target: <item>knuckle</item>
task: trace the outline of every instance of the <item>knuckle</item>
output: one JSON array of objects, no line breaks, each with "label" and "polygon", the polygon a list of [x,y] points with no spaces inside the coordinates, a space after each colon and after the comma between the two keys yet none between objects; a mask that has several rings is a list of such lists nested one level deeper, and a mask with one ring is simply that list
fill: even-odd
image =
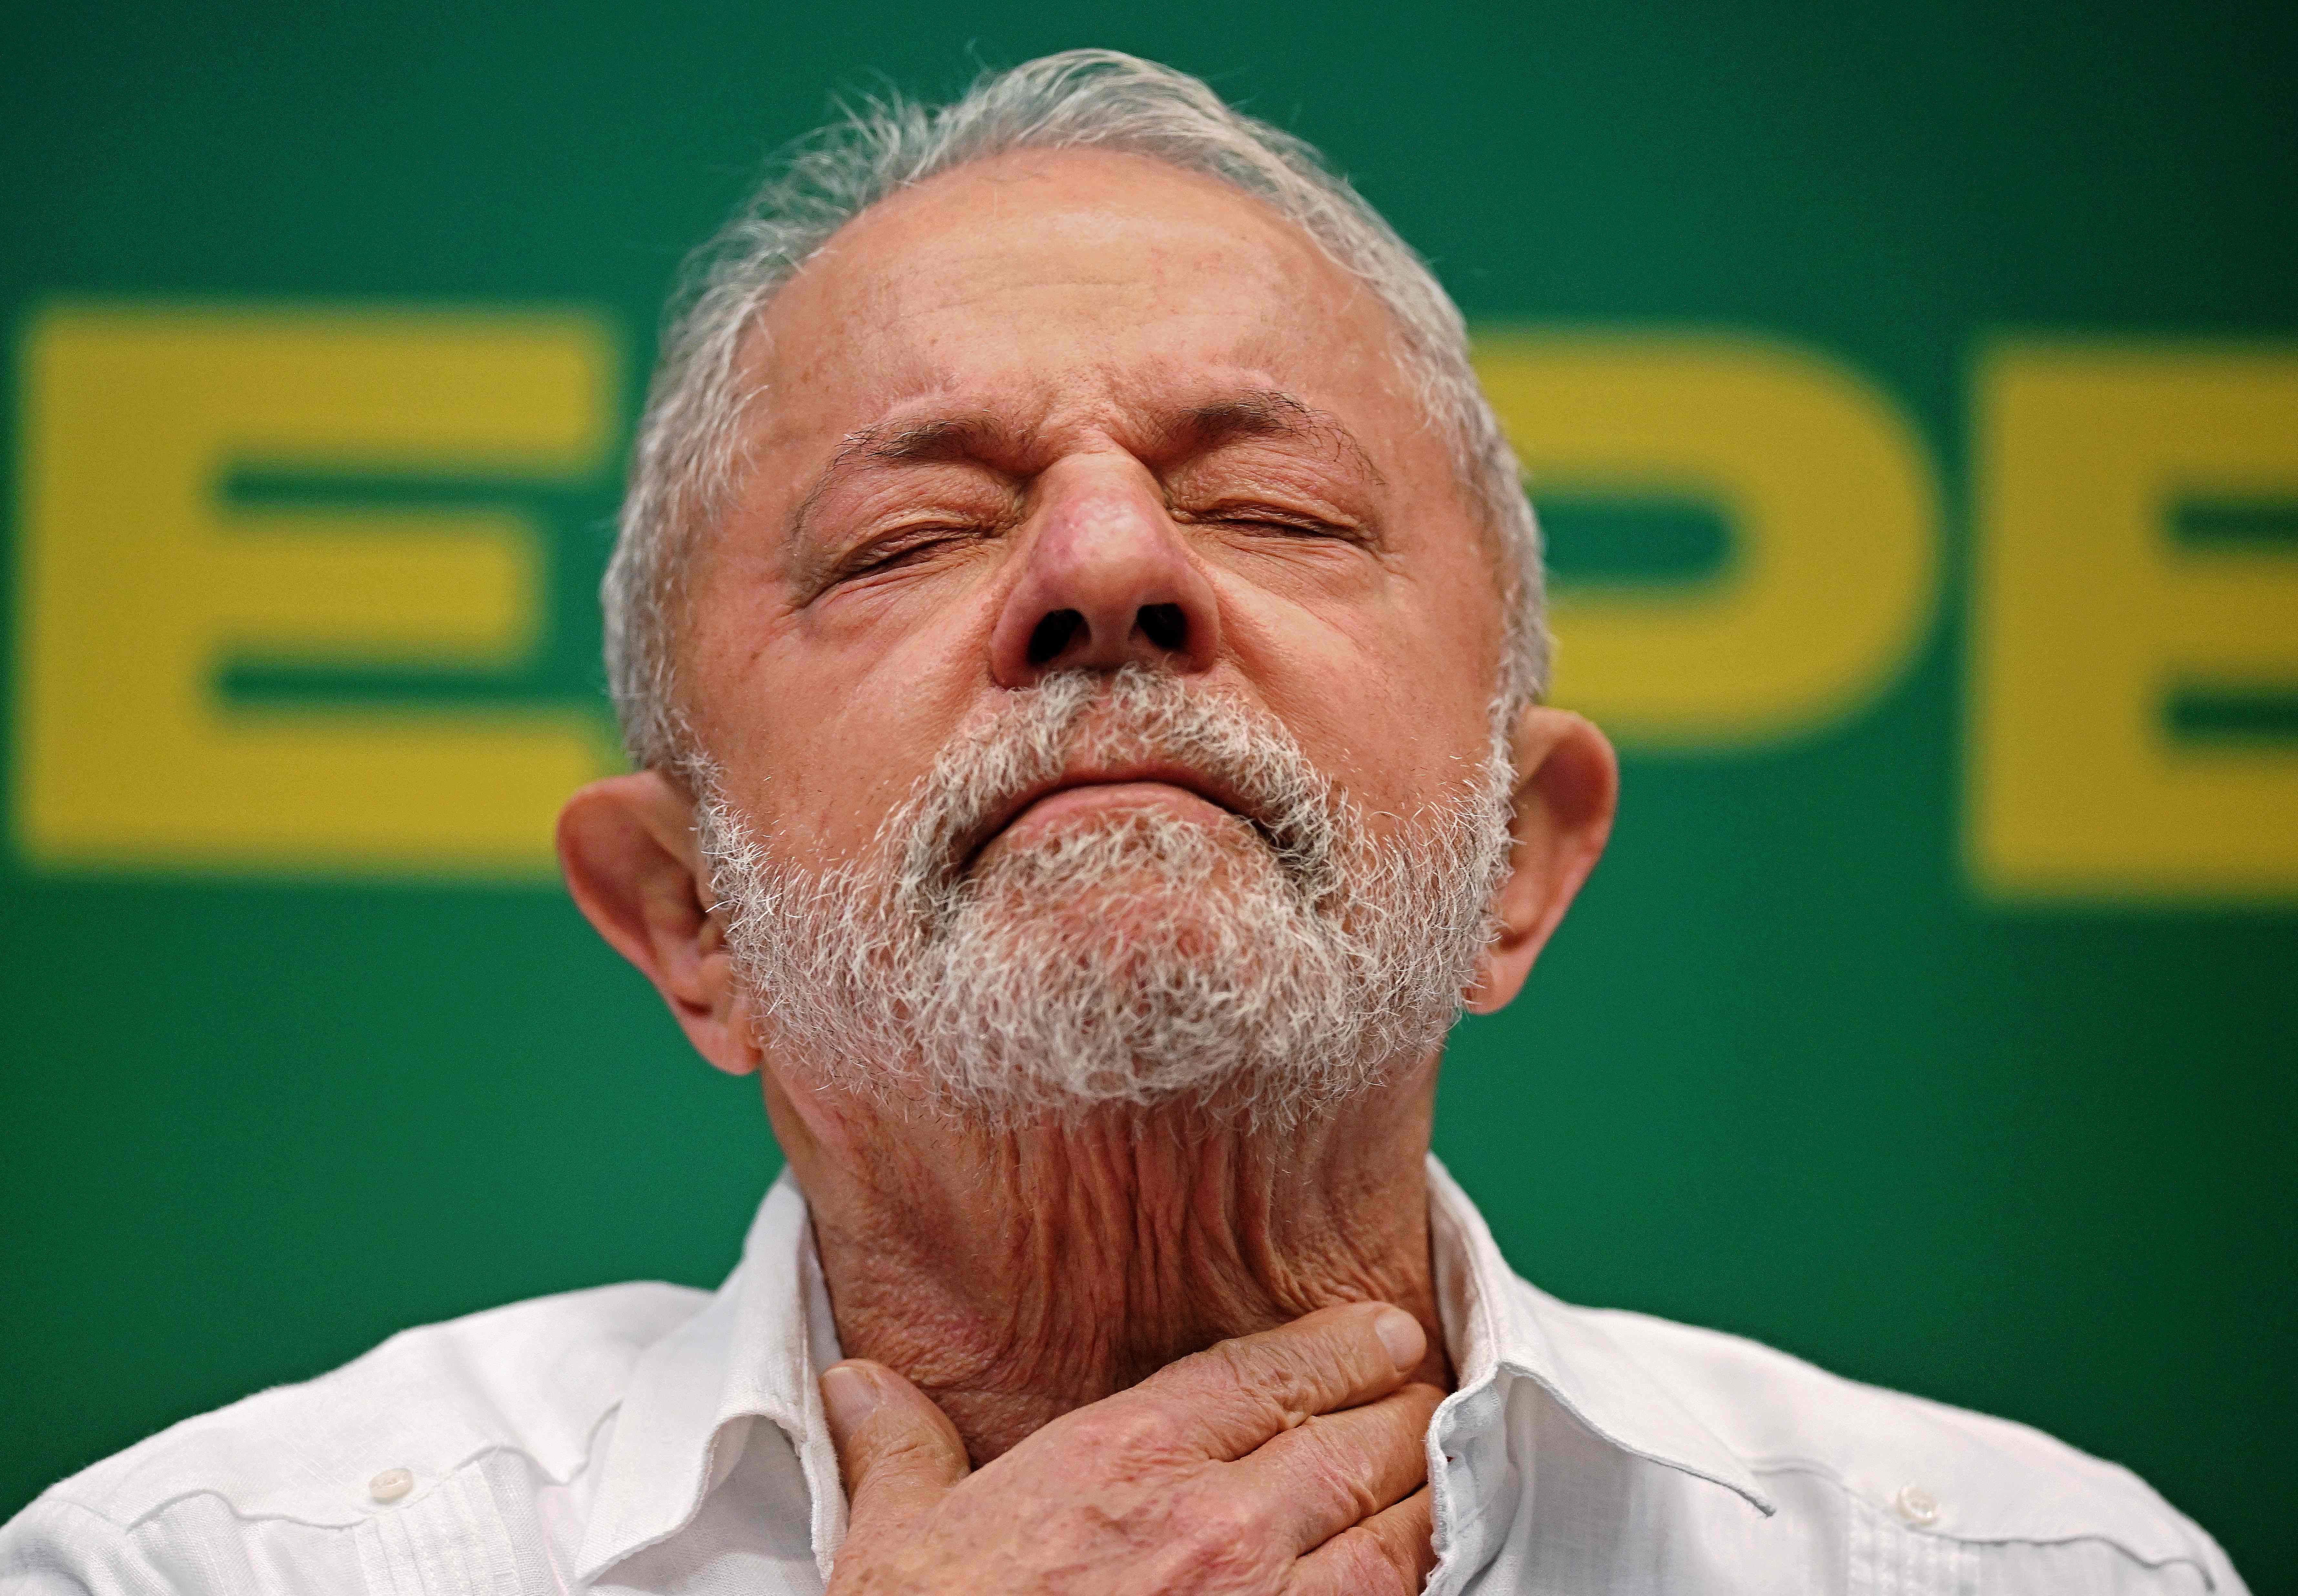
[{"label": "knuckle", "polygon": [[1331,1369],[1318,1366],[1323,1361],[1299,1352],[1277,1352],[1273,1349],[1231,1342],[1216,1348],[1230,1385],[1253,1401],[1283,1416],[1288,1428],[1323,1409],[1322,1391],[1334,1384]]},{"label": "knuckle", "polygon": [[1179,1424],[1161,1405],[1148,1402],[1130,1402],[1109,1406],[1092,1414],[1081,1426],[1081,1436],[1097,1457],[1127,1472],[1153,1467],[1170,1460],[1183,1451]]},{"label": "knuckle", "polygon": [[1339,1444],[1323,1428],[1312,1423],[1303,1427],[1303,1443],[1296,1464],[1304,1493],[1348,1509],[1352,1522],[1361,1522],[1385,1506],[1375,1489],[1374,1477],[1379,1471],[1375,1460],[1367,1458],[1359,1448]]},{"label": "knuckle", "polygon": [[1289,1426],[1297,1426],[1324,1408],[1318,1381],[1309,1372],[1291,1363],[1280,1363],[1262,1369],[1254,1387],[1257,1397],[1285,1416]]},{"label": "knuckle", "polygon": [[1261,1515],[1250,1501],[1230,1493],[1201,1505],[1187,1533],[1192,1545],[1203,1549],[1224,1549],[1240,1546],[1254,1539],[1261,1529]]},{"label": "knuckle", "polygon": [[1183,1552],[1187,1567],[1211,1588],[1221,1588],[1242,1581],[1269,1560],[1269,1535],[1265,1515],[1250,1501],[1232,1495],[1205,1501],[1194,1512],[1183,1536]]}]

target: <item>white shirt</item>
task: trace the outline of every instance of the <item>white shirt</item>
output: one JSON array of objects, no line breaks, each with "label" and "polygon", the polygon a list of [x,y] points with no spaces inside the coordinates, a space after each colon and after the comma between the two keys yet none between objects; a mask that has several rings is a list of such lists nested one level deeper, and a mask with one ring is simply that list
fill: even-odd
[{"label": "white shirt", "polygon": [[[50,1489],[0,1532],[0,1593],[366,1592],[368,1596],[630,1592],[819,1594],[845,1529],[846,1503],[814,1382],[839,1353],[802,1196],[786,1175],[761,1205],[737,1269],[718,1293],[636,1283],[543,1298],[401,1334],[342,1369],[185,1422]],[[1432,1159],[1432,1210],[1440,1305],[1460,1388],[1440,1407],[1427,1439],[1440,1562],[1430,1592],[1840,1592],[1878,1596],[2038,1596],[2044,1592],[2244,1592],[2215,1542],[2130,1474],[2022,1426],[1849,1382],[1748,1341],[1631,1313],[1573,1308],[1511,1273],[1473,1205]]]}]

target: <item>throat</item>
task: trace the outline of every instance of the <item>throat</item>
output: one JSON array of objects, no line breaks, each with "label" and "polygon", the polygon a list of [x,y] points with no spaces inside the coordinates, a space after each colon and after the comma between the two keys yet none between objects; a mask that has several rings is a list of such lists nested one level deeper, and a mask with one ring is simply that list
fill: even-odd
[{"label": "throat", "polygon": [[1063,1414],[1125,1389],[1181,1357],[1336,1303],[1381,1299],[1412,1311],[1428,1330],[1430,1356],[1417,1377],[1450,1388],[1430,1263],[1425,1160],[1430,1091],[1345,1106],[1329,1121],[1277,1137],[1244,1130],[1185,1109],[1099,1111],[1073,1121],[986,1136],[954,1130],[946,1121],[876,1121],[852,1140],[873,1155],[843,1159],[820,1137],[786,1138],[810,1209],[843,1352],[883,1363],[913,1381],[952,1418],[978,1466]]}]

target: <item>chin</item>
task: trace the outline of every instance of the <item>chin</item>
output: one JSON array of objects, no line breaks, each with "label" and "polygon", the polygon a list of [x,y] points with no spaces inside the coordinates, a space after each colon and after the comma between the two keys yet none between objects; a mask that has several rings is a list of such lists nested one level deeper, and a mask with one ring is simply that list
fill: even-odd
[{"label": "chin", "polygon": [[971,939],[1046,959],[1106,969],[1111,977],[1145,959],[1162,967],[1151,980],[1169,983],[1186,969],[1195,982],[1215,975],[1269,931],[1310,909],[1259,840],[1192,827],[1201,834],[1186,847],[1131,855],[1096,847],[1079,848],[1072,838],[1054,848],[1009,856],[982,878],[960,914]]},{"label": "chin", "polygon": [[1254,931],[1273,924],[1267,904],[1238,903],[1234,892],[1180,891],[1162,883],[1143,883],[1138,890],[1104,889],[1070,902],[986,914],[971,929],[976,947],[1003,949],[1007,958],[1048,970],[1071,972],[1079,981],[1099,984],[1118,1003],[1153,1002],[1154,994],[1183,986],[1205,993],[1229,984],[1249,985],[1256,964]]}]

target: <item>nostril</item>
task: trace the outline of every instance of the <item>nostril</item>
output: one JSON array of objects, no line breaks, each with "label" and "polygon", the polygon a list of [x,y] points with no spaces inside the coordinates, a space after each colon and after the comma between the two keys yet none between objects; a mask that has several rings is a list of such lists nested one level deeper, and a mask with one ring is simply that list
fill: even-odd
[{"label": "nostril", "polygon": [[1085,616],[1078,610],[1066,608],[1047,613],[1035,626],[1029,639],[1027,652],[1029,663],[1033,666],[1043,666],[1061,656],[1086,626]]},{"label": "nostril", "polygon": [[1186,641],[1188,627],[1186,613],[1181,606],[1175,602],[1143,606],[1137,613],[1137,622],[1144,635],[1156,647],[1170,651],[1178,650]]}]

